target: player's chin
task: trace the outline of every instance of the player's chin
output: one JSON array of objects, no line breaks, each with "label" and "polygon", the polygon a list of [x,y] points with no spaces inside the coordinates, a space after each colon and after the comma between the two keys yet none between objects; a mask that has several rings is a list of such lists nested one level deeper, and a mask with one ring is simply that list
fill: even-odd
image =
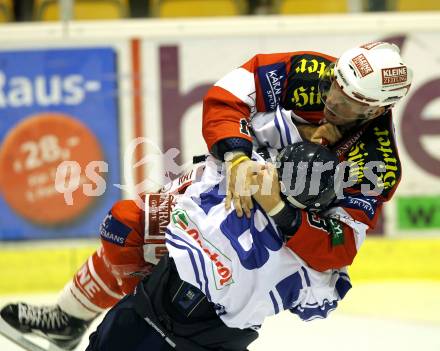
[{"label": "player's chin", "polygon": [[332,112],[326,107],[325,106],[323,113],[324,111],[324,114],[326,121],[334,125],[340,126],[346,124],[347,124],[348,120],[341,118],[336,115]]}]

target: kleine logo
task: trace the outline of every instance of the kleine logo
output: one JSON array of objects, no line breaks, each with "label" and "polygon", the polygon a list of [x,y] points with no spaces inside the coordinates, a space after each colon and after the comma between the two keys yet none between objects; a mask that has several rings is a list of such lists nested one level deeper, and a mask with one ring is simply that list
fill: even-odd
[{"label": "kleine logo", "polygon": [[406,83],[407,81],[407,67],[405,66],[399,66],[401,67],[388,68],[382,69],[382,81],[383,85],[391,85],[395,84]]},{"label": "kleine logo", "polygon": [[363,54],[359,54],[359,55],[353,58],[352,61],[362,77],[364,77],[373,72],[373,70],[370,64],[366,58]]}]

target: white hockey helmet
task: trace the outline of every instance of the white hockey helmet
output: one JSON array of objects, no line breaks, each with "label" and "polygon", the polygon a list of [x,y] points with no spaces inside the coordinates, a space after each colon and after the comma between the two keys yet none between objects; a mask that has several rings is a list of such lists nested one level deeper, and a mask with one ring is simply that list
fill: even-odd
[{"label": "white hockey helmet", "polygon": [[401,57],[399,48],[394,44],[383,42],[374,42],[365,45],[347,50],[339,57],[334,68],[334,77],[336,81],[346,95],[355,100],[371,106],[384,106],[393,105],[407,94],[412,81],[412,71],[403,61]]}]

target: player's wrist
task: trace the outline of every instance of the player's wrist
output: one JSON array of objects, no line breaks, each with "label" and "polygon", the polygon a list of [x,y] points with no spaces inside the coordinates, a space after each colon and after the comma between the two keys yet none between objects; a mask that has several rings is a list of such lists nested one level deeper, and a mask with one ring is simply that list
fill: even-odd
[{"label": "player's wrist", "polygon": [[229,152],[225,154],[225,160],[228,164],[229,171],[236,167],[243,162],[248,161],[251,159],[244,153],[240,151],[232,151],[234,152]]},{"label": "player's wrist", "polygon": [[220,160],[229,161],[225,159],[225,154],[230,153],[236,153],[240,152],[250,157],[252,154],[253,145],[251,141],[244,138],[234,137],[226,138],[219,141],[213,145],[210,150],[211,154],[215,157]]},{"label": "player's wrist", "polygon": [[246,154],[242,151],[229,151],[224,154],[224,160],[228,162],[231,162],[242,156],[246,156]]}]

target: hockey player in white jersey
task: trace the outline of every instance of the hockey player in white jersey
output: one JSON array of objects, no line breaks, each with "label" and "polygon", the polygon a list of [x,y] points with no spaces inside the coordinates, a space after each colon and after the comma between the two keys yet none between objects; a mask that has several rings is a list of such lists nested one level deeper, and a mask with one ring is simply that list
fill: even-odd
[{"label": "hockey player in white jersey", "polygon": [[[285,244],[295,232],[300,216],[291,215],[286,222],[270,215],[281,198],[277,173],[274,167],[263,167],[255,177],[255,185],[260,185],[254,196],[255,202],[250,218],[238,217],[233,209],[225,210],[224,175],[221,162],[209,157],[201,180],[192,184],[177,201],[171,214],[171,221],[167,228],[166,242],[169,253],[159,263],[150,276],[144,279],[137,287],[134,294],[126,297],[108,313],[95,333],[90,338],[89,350],[136,350],[148,345],[150,350],[246,350],[248,345],[257,337],[256,331],[267,316],[273,315],[283,310],[288,310],[307,321],[316,318],[325,318],[337,305],[351,287],[345,268],[335,269],[319,272],[311,268]],[[335,197],[332,169],[326,171],[318,186],[321,195],[310,197],[307,189],[299,195],[288,194],[292,184],[283,183],[286,203],[301,203],[307,208],[312,207],[325,208]],[[310,143],[293,144],[282,151],[278,159],[282,161],[316,161],[320,160],[338,162],[336,156],[321,146]],[[269,186],[265,188],[263,179],[270,179]],[[304,153],[304,144],[311,148]],[[296,213],[291,207],[289,214]]]},{"label": "hockey player in white jersey", "polygon": [[[24,303],[10,304],[3,309],[1,322],[5,328],[2,327],[3,333],[14,339],[29,350],[41,350],[26,339],[22,333],[27,333],[35,331],[42,335],[48,334],[47,338],[53,343],[51,349],[57,351],[59,346],[63,349],[73,349],[91,321],[74,317],[71,312],[74,306],[75,316],[80,313],[79,308],[83,305],[72,304],[71,291],[75,287],[71,286],[68,290],[64,290],[60,297],[64,302],[61,306],[57,305],[44,307],[28,305]],[[284,208],[280,210],[278,205],[278,213],[270,212],[279,229],[293,234],[296,228],[292,228],[292,222],[298,227],[301,219],[296,217],[297,212],[289,210],[290,206]],[[324,188],[319,189],[319,195],[323,203],[323,209],[333,196],[332,186],[329,190]],[[295,197],[308,207],[316,204],[316,196],[306,196],[306,191],[300,196]],[[296,147],[296,151],[305,155],[309,152],[315,150],[315,145],[304,143]],[[105,251],[101,250],[97,257],[108,256],[109,250],[104,241]],[[88,267],[92,262],[96,271],[99,267],[94,254],[92,261],[89,258]],[[279,198],[272,196],[266,198],[265,203],[278,202]],[[121,212],[114,212],[117,208],[113,208],[111,213],[121,219]],[[144,251],[144,265],[149,262],[156,263],[146,256]],[[107,278],[101,268],[99,272],[101,279]],[[124,227],[126,222],[119,222],[118,228]],[[148,235],[148,224],[141,230],[146,230],[145,235]],[[176,180],[176,187],[181,188],[182,184]],[[138,249],[142,249],[142,243],[147,239],[142,239]],[[149,218],[148,210],[142,217]],[[127,218],[133,218],[133,214],[129,212]],[[6,320],[14,329],[7,327]],[[110,230],[104,222],[105,231]],[[187,182],[191,183],[193,178],[189,177]],[[68,314],[65,306],[70,306]],[[153,207],[150,211],[158,211]],[[133,232],[128,238],[137,233]],[[148,245],[144,245],[144,249],[149,247]],[[159,195],[164,197],[168,198],[167,195]],[[285,200],[293,200],[289,197]],[[114,253],[118,255],[118,249]],[[169,197],[170,203],[173,198]],[[114,236],[119,234],[115,231]],[[118,245],[113,248],[120,248]]]}]

